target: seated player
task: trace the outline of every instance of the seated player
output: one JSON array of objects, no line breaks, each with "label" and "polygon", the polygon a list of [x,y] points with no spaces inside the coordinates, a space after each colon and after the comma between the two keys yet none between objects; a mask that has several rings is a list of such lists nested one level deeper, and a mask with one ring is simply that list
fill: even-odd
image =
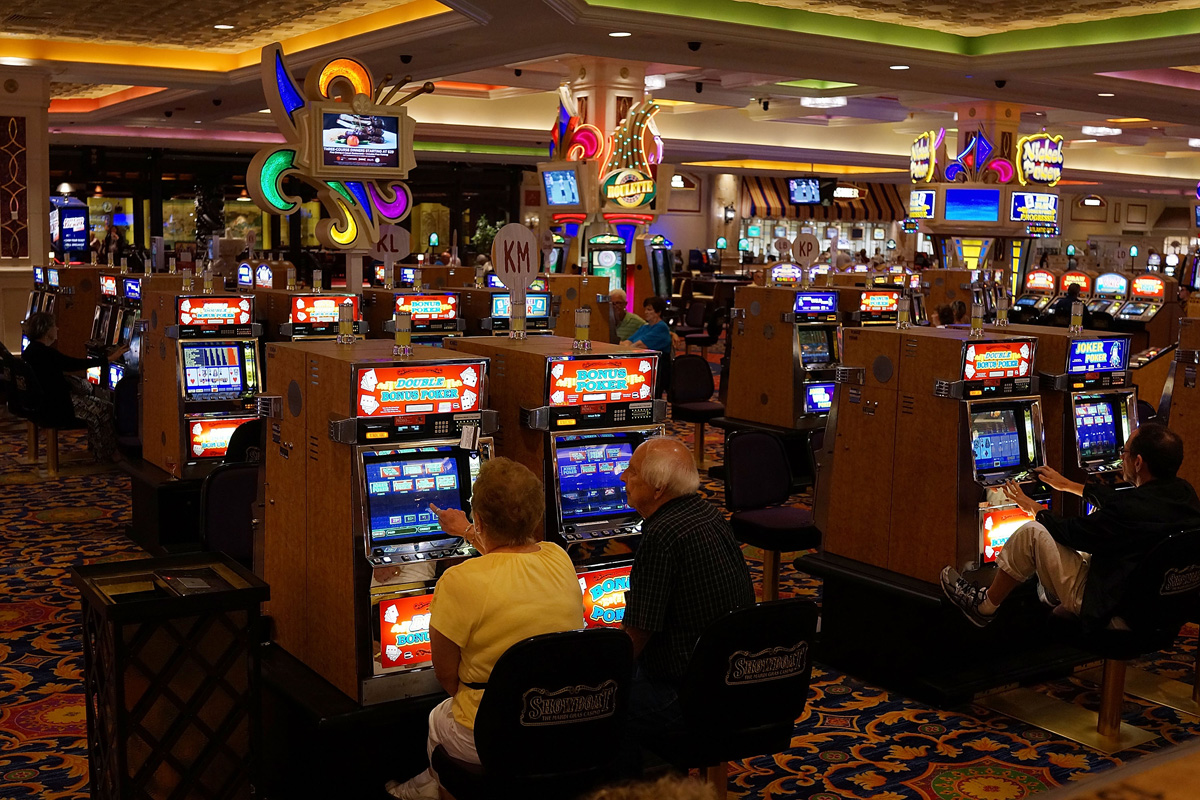
[{"label": "seated player", "polygon": [[702,632],[716,620],[729,612],[755,604],[755,596],[747,566],[727,520],[718,509],[698,494],[699,478],[691,453],[680,441],[668,438],[652,438],[638,447],[622,476],[629,504],[644,518],[642,536],[630,575],[623,626],[632,638],[637,661],[630,701],[630,725],[635,742],[682,723],[677,691],[691,653]]},{"label": "seated player", "polygon": [[29,316],[24,324],[25,334],[31,341],[20,356],[33,373],[44,396],[45,406],[42,410],[45,420],[63,427],[77,427],[81,422],[87,426],[89,445],[96,461],[109,461],[117,451],[112,405],[92,395],[92,386],[82,379],[69,380],[67,373],[82,372],[89,368],[106,364],[105,357],[79,358],[67,356],[53,347],[59,334],[54,316],[46,312],[38,312]]},{"label": "seated player", "polygon": [[1087,517],[1060,519],[1026,495],[1015,481],[1005,485],[1004,491],[1022,510],[1037,517],[1014,531],[997,557],[998,570],[989,589],[974,585],[949,566],[941,572],[941,583],[946,596],[979,628],[991,622],[998,607],[1015,588],[1036,575],[1044,602],[1079,618],[1089,630],[1106,627],[1123,598],[1124,583],[1142,559],[1160,540],[1183,529],[1200,527],[1200,500],[1191,485],[1176,474],[1184,455],[1182,438],[1162,424],[1146,423],[1133,432],[1122,451],[1122,477],[1135,488],[1119,490],[1098,484],[1072,482],[1047,466],[1036,470],[1040,479],[1052,488],[1084,497],[1097,508]]},{"label": "seated player", "polygon": [[646,324],[646,320],[639,316],[627,310],[627,295],[624,289],[617,289],[610,292],[610,300],[617,326],[616,330],[618,341],[624,341],[629,340],[633,334]]},{"label": "seated player", "polygon": [[[561,546],[536,540],[546,507],[543,485],[525,466],[506,458],[493,458],[482,467],[472,491],[473,525],[460,510],[431,507],[446,533],[463,537],[482,554],[446,570],[437,582],[430,611],[430,638],[434,673],[450,697],[430,711],[427,749],[430,756],[440,743],[453,758],[479,764],[473,736],[475,718],[491,671],[500,656],[514,643],[540,634],[584,628],[581,591],[575,568]],[[439,796],[436,775],[428,769],[405,783],[389,782],[386,791],[397,798],[435,798]]]},{"label": "seated player", "polygon": [[669,357],[672,344],[672,334],[667,324],[662,317],[668,304],[660,297],[653,296],[646,299],[643,304],[645,323],[626,339],[621,341],[622,344],[658,351]]}]

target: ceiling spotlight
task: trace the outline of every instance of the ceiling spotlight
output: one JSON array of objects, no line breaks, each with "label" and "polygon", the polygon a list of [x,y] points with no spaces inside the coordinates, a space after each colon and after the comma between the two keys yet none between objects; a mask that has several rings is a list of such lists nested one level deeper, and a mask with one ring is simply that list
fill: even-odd
[{"label": "ceiling spotlight", "polygon": [[632,36],[632,32],[622,31],[609,32],[608,36],[614,38],[626,38]]},{"label": "ceiling spotlight", "polygon": [[194,123],[197,124],[202,124],[203,121],[201,120],[194,120]]},{"label": "ceiling spotlight", "polygon": [[1116,136],[1122,134],[1122,129],[1114,127],[1094,126],[1086,126],[1081,126],[1081,133],[1086,136],[1098,137],[1109,136]]},{"label": "ceiling spotlight", "polygon": [[898,64],[896,65],[891,65],[888,69],[898,71],[911,69],[908,65],[902,65]]},{"label": "ceiling spotlight", "polygon": [[1108,98],[1115,97],[1115,94],[1110,92],[1104,92],[1096,94],[1099,97]]},{"label": "ceiling spotlight", "polygon": [[231,30],[235,28],[235,25],[225,24],[216,24],[212,27],[217,30]]},{"label": "ceiling spotlight", "polygon": [[666,85],[666,79],[665,75],[659,74],[654,74],[652,75],[646,75],[644,79],[644,86],[647,91],[654,91],[663,89]]},{"label": "ceiling spotlight", "polygon": [[1200,138],[1189,138],[1188,143],[1189,147],[1200,148]]},{"label": "ceiling spotlight", "polygon": [[272,109],[266,108],[262,109],[260,109],[258,113],[270,113]]},{"label": "ceiling spotlight", "polygon": [[800,104],[805,107],[819,109],[828,109],[844,107],[848,104],[847,98],[843,96],[833,96],[829,97],[800,97]]},{"label": "ceiling spotlight", "polygon": [[235,198],[236,201],[241,202],[251,202],[251,199],[248,194],[246,189],[244,187],[240,193],[238,197]]}]

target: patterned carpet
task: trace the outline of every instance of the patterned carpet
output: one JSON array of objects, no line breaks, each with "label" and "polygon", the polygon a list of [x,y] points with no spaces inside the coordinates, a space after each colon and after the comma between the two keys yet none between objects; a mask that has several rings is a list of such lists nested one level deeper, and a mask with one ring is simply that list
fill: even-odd
[{"label": "patterned carpet", "polygon": [[[940,711],[817,665],[806,714],[799,720],[790,751],[731,765],[731,796],[743,798],[808,798],[812,800],[1019,800],[1200,735],[1200,721],[1127,697],[1124,721],[1155,731],[1161,738],[1112,758],[976,707]],[[71,468],[52,481],[24,463],[24,427],[10,421],[0,421],[0,564],[0,746],[0,798],[82,798],[88,796],[77,595],[69,585],[66,566],[82,561],[119,560],[140,553],[120,532],[129,519],[128,481],[122,473]],[[1197,632],[1191,625],[1172,650],[1147,660],[1144,666],[1172,677],[1190,679]],[[1042,685],[1041,691],[1094,709],[1098,702],[1097,687],[1071,679]],[[780,593],[819,599],[819,581],[796,573],[785,555]],[[704,446],[710,459],[721,460],[721,432],[710,430]],[[702,492],[721,505],[723,492],[719,482],[706,480]],[[691,446],[692,426],[671,424],[672,432]],[[746,548],[757,581],[760,572],[759,553]],[[84,450],[75,436],[62,447],[68,455]]]}]

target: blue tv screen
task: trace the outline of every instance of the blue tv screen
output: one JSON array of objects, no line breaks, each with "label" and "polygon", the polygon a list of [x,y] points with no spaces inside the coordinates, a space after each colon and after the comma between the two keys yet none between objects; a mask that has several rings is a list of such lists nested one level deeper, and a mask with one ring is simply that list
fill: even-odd
[{"label": "blue tv screen", "polygon": [[1000,189],[947,188],[945,192],[944,219],[948,221],[977,222],[995,222],[999,220],[1000,204]]}]

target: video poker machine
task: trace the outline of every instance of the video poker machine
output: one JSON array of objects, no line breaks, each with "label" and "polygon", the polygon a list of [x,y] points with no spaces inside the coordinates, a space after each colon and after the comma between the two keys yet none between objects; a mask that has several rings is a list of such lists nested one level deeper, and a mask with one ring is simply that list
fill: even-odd
[{"label": "video poker machine", "polygon": [[1182,310],[1177,302],[1168,303],[1167,298],[1176,298],[1179,284],[1172,278],[1165,278],[1161,274],[1145,273],[1132,277],[1129,293],[1129,298],[1116,314],[1114,329],[1131,334],[1134,353],[1153,347],[1165,347],[1177,341],[1180,319]]},{"label": "video poker machine", "polygon": [[1058,317],[1065,318],[1070,317],[1073,300],[1068,293],[1071,286],[1077,286],[1079,290],[1079,300],[1086,305],[1092,296],[1095,274],[1090,272],[1081,270],[1073,270],[1062,273],[1059,277],[1059,293],[1041,313],[1042,318]]},{"label": "video poker machine", "polygon": [[[504,288],[464,288],[459,290],[463,312],[467,321],[467,336],[487,335],[500,336],[509,333],[511,316],[510,293]],[[552,297],[549,292],[532,290],[526,293],[526,330],[528,334],[551,335],[557,324],[552,305]]]},{"label": "video poker machine", "polygon": [[462,305],[459,292],[455,290],[375,290],[375,299],[366,307],[367,324],[369,328],[368,338],[385,338],[394,334],[396,312],[410,314],[412,340],[439,347],[445,337],[462,335],[466,328],[466,320],[462,313]]},{"label": "video poker machine", "polygon": [[1129,278],[1120,273],[1113,272],[1097,276],[1094,283],[1093,296],[1086,304],[1086,310],[1093,314],[1103,313],[1115,318],[1121,307],[1128,298]]},{"label": "video poker machine", "polygon": [[487,359],[414,344],[411,357],[394,357],[391,342],[370,340],[346,344],[327,341],[268,344],[268,441],[266,457],[264,571],[273,591],[269,607],[274,641],[361,705],[441,693],[432,669],[428,622],[433,589],[447,568],[477,554],[463,539],[445,534],[429,504],[470,512],[471,489],[484,462],[492,455],[495,414],[488,410],[489,368]]},{"label": "video poker machine", "polygon": [[99,277],[100,300],[94,312],[92,330],[87,346],[88,356],[102,356],[109,360],[107,368],[95,367],[88,369],[87,379],[105,392],[111,392],[125,375],[139,374],[143,340],[142,307],[142,293],[153,288],[176,292],[182,289],[185,276],[177,274],[143,274],[102,272]]},{"label": "video poker machine", "polygon": [[1014,321],[1031,321],[1045,311],[1057,294],[1058,274],[1048,269],[1036,269],[1028,271],[1025,277],[1022,292],[1014,301],[1011,315]]},{"label": "video poker machine", "polygon": [[[44,281],[41,285],[40,305],[36,310],[51,313],[54,317],[59,330],[57,348],[66,355],[82,358],[86,356],[95,310],[100,301],[100,266],[75,265],[70,266],[50,266],[42,268]],[[38,276],[35,271],[35,284]]]},{"label": "video poker machine", "polygon": [[148,322],[142,340],[142,424],[143,458],[174,477],[202,477],[224,459],[233,430],[258,416],[257,399],[263,387],[263,368],[258,337],[262,329],[254,320],[254,297],[240,295],[180,294],[176,291],[155,289],[142,294],[143,314]]},{"label": "video poker machine", "polygon": [[281,341],[309,339],[333,339],[338,338],[343,314],[349,314],[350,333],[362,337],[369,327],[363,320],[359,295],[346,291],[320,291],[296,289],[255,288],[254,293],[255,307],[262,322],[265,341]]},{"label": "video poker machine", "polygon": [[895,325],[899,318],[900,302],[905,293],[900,289],[869,289],[860,291],[852,289],[839,289],[840,304],[850,315],[843,317],[849,325],[855,322],[863,326]]},{"label": "video poker machine", "polygon": [[546,539],[563,545],[579,571],[588,625],[619,625],[624,606],[623,595],[642,520],[628,504],[621,475],[637,447],[648,438],[663,435],[667,403],[652,398],[659,358],[656,352],[596,342],[589,351],[573,350],[572,340],[560,337],[512,338],[469,337],[446,341],[446,348],[490,359],[492,402],[500,417],[495,442],[497,454],[517,460],[543,479],[547,492]]}]

